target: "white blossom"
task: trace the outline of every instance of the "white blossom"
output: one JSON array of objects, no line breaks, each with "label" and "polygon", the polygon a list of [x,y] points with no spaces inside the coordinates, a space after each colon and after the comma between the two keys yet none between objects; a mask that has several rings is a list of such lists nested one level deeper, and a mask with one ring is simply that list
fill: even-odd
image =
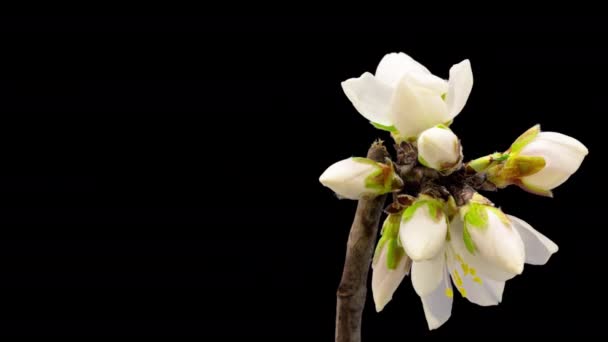
[{"label": "white blossom", "polygon": [[346,95],[360,114],[377,126],[396,131],[404,139],[415,138],[423,131],[436,125],[449,123],[458,115],[465,105],[471,91],[473,83],[473,77],[470,63],[468,59],[451,67],[448,81],[434,75],[426,68],[404,53],[391,53],[384,56],[380,62],[374,75],[368,72],[357,78],[351,78],[341,83]]}]

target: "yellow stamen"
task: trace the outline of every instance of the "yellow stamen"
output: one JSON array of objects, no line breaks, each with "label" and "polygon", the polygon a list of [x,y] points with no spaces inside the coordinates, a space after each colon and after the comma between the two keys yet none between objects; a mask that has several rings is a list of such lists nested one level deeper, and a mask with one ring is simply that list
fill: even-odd
[{"label": "yellow stamen", "polygon": [[454,282],[456,283],[457,287],[462,287],[463,285],[462,279],[461,278],[458,272],[458,270],[454,270],[453,274],[454,278]]},{"label": "yellow stamen", "polygon": [[461,266],[463,270],[463,271],[465,278],[468,273],[469,275],[469,268],[467,264],[463,263],[461,263]]}]

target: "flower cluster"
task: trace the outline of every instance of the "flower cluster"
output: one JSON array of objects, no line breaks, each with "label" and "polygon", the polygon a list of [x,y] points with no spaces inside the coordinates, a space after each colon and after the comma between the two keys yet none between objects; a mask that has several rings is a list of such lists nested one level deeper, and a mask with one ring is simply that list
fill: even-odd
[{"label": "flower cluster", "polygon": [[[437,176],[424,182],[428,191],[408,188],[412,166],[402,171],[398,164],[388,160],[380,162],[365,158],[351,157],[333,164],[320,177],[320,182],[335,192],[340,198],[359,199],[393,193],[394,202],[383,224],[372,263],[372,291],[377,312],[383,309],[405,277],[409,275],[416,293],[420,296],[429,329],[436,329],[450,318],[455,287],[462,297],[481,306],[496,305],[501,302],[506,281],[522,273],[525,264],[542,265],[558,250],[557,245],[519,218],[506,214],[474,189],[483,189],[459,180],[478,175],[495,189],[515,185],[534,194],[552,197],[552,190],[566,181],[580,166],[588,151],[582,143],[571,137],[555,132],[542,132],[538,124],[524,133],[504,152],[496,152],[463,164],[462,147],[458,138],[448,127],[465,106],[473,85],[472,69],[468,59],[451,67],[448,81],[436,76],[405,53],[390,53],[381,60],[374,75],[367,72],[361,76],[342,82],[344,92],[358,112],[377,128],[390,132],[398,147],[407,144],[416,152],[415,167],[431,170]],[[464,196],[454,190],[468,187],[470,191]]]}]

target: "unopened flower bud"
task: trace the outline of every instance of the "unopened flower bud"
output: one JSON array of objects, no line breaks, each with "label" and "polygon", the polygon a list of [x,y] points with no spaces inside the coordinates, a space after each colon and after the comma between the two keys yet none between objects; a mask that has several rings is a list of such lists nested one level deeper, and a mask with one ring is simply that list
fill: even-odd
[{"label": "unopened flower bud", "polygon": [[447,232],[447,216],[445,212],[445,202],[422,194],[414,203],[403,212],[400,228],[400,239],[407,255],[414,261],[418,261],[431,259],[439,253],[444,245]]},{"label": "unopened flower bud", "polygon": [[349,199],[359,199],[365,196],[375,196],[398,190],[403,187],[403,182],[395,172],[392,165],[388,164],[379,163],[367,158],[351,157],[335,163],[325,170],[319,179],[322,184],[335,192],[339,197]]},{"label": "unopened flower bud", "polygon": [[422,132],[417,140],[418,152],[418,158],[421,164],[442,172],[447,175],[460,167],[462,162],[462,149],[458,137],[447,127],[443,125],[438,125]]}]

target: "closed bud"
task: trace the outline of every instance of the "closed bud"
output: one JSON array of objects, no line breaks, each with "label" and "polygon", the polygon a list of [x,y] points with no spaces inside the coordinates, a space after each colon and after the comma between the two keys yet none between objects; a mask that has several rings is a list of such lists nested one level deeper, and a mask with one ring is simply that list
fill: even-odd
[{"label": "closed bud", "polygon": [[[541,132],[540,126],[536,125],[524,133],[512,144],[510,149],[503,154],[501,158],[491,158],[486,170],[489,180],[500,188],[514,184],[529,192],[546,196],[552,196],[552,190],[565,182],[573,173],[577,171],[588,152],[587,148],[579,141],[564,134],[553,132]],[[477,166],[479,172],[482,158],[469,164]]]},{"label": "closed bud", "polygon": [[444,245],[448,227],[444,201],[425,195],[421,195],[414,203],[403,212],[400,227],[400,239],[406,253],[412,260],[417,261],[427,260],[433,258],[441,251]]},{"label": "closed bud", "polygon": [[510,218],[499,209],[487,204],[488,202],[478,202],[474,199],[470,203],[460,208],[460,214],[464,224],[463,229],[462,237],[468,253],[479,256],[501,271],[510,274],[521,274],[523,270],[525,259],[525,251],[523,242],[518,231],[514,228]]},{"label": "closed bud", "polygon": [[366,196],[375,196],[399,190],[403,187],[403,182],[395,172],[392,165],[379,163],[367,158],[351,157],[335,163],[325,170],[319,179],[322,184],[335,192],[339,197],[349,199],[359,199]]},{"label": "closed bud", "polygon": [[460,167],[462,163],[462,148],[458,138],[449,128],[443,125],[438,125],[422,132],[417,141],[419,162],[424,165],[439,171],[447,175]]}]

